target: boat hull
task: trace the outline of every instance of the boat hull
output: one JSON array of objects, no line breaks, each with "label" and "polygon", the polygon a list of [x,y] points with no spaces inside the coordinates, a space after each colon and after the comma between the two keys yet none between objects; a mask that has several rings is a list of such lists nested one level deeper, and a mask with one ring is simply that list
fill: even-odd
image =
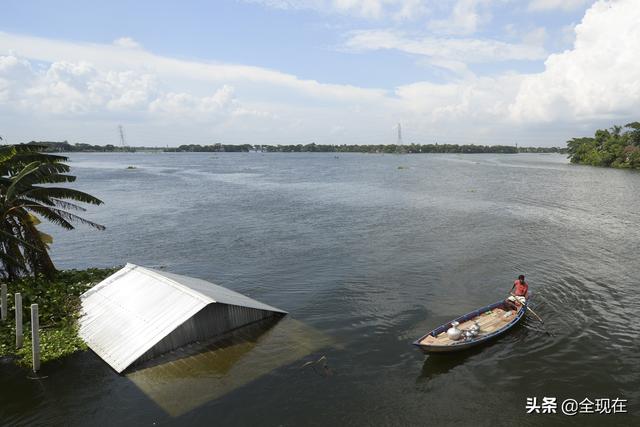
[{"label": "boat hull", "polygon": [[449,342],[445,345],[437,343],[429,343],[429,341],[433,341],[452,326],[452,322],[458,321],[460,324],[477,319],[484,313],[501,308],[506,303],[503,301],[499,301],[468,313],[438,327],[413,342],[413,344],[426,354],[433,353],[445,353],[462,351],[467,350],[492,341],[501,336],[520,322],[526,313],[526,303],[517,311],[511,320],[494,331],[484,334],[478,335],[476,338],[468,340],[459,340],[455,342]]}]

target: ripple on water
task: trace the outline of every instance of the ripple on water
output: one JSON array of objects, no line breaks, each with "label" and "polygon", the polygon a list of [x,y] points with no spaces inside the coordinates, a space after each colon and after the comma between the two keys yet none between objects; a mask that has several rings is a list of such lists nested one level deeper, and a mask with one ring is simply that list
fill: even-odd
[{"label": "ripple on water", "polygon": [[[117,419],[140,425],[157,421],[207,426],[213,418],[221,425],[301,425],[313,420],[326,425],[417,424],[469,424],[502,419],[529,426],[541,420],[523,416],[527,395],[581,398],[620,397],[639,403],[640,323],[632,320],[640,305],[636,276],[639,249],[640,174],[568,165],[564,156],[523,155],[411,156],[294,154],[252,155],[221,154],[214,156],[186,153],[167,155],[73,155],[78,188],[100,195],[107,205],[88,211],[89,217],[109,226],[105,233],[49,231],[56,237],[52,255],[61,268],[134,263],[165,266],[175,272],[208,279],[289,311],[291,317],[337,340],[341,347],[308,356],[308,360],[326,355],[335,374],[329,378],[300,372],[298,361],[268,373],[231,393],[202,404],[175,420],[168,417],[129,381],[101,368],[102,362],[86,355],[68,362],[46,382],[26,385],[23,380],[1,376],[17,393],[1,395],[0,417],[19,424],[52,422],[72,413],[77,424],[90,418],[98,424]],[[412,340],[454,317],[504,297],[516,274],[525,273],[533,291],[532,307],[546,322],[542,326],[530,315],[521,324],[492,344],[460,354],[424,356],[411,345]],[[597,422],[602,418],[575,417],[580,423]],[[248,352],[246,363],[264,354]],[[170,399],[172,390],[159,387]],[[410,168],[399,171],[399,161]],[[124,170],[131,163],[137,171]]]}]

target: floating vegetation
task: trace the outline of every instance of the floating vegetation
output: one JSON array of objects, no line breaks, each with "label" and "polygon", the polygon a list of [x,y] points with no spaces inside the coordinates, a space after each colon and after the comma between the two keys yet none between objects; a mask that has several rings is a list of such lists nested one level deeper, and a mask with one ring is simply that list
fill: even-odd
[{"label": "floating vegetation", "polygon": [[[94,285],[113,273],[116,269],[92,269],[83,270],[67,270],[57,271],[51,279],[47,279],[40,275],[33,277],[23,277],[8,283],[9,301],[13,301],[15,292],[21,293],[23,300],[23,308],[27,308],[33,303],[39,303],[41,329],[40,333],[41,359],[42,363],[61,358],[76,352],[86,350],[86,345],[77,333],[77,319],[80,314],[80,295]],[[4,323],[0,329],[0,360],[6,357],[11,359],[18,365],[27,367],[32,365],[32,357],[30,332],[30,322],[28,317],[24,315],[24,340],[22,348],[15,350],[15,322]],[[15,311],[15,307],[10,307],[11,311]]]},{"label": "floating vegetation", "polygon": [[408,168],[407,166],[403,166],[401,165],[396,168],[399,170],[409,169]]}]

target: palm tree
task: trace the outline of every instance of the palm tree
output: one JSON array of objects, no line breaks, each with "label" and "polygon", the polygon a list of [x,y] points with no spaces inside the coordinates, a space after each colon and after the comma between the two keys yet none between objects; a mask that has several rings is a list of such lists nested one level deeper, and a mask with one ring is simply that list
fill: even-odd
[{"label": "palm tree", "polygon": [[74,229],[74,223],[80,223],[102,230],[103,226],[85,219],[73,212],[86,211],[78,202],[99,205],[102,201],[86,193],[68,188],[52,186],[52,184],[75,182],[75,176],[69,175],[70,167],[64,162],[68,160],[65,156],[47,154],[42,152],[43,147],[29,144],[0,146],[0,266],[2,274],[10,280],[24,274],[43,274],[51,278],[56,269],[48,253],[52,237],[39,231],[40,217],[69,230]]}]

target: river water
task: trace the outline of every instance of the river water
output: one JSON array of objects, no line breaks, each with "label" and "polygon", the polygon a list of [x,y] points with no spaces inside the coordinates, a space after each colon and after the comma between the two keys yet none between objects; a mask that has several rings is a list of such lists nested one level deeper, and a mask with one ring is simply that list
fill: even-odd
[{"label": "river water", "polygon": [[[640,393],[640,323],[632,315],[639,313],[640,173],[570,165],[562,155],[433,155],[164,153],[71,154],[76,187],[104,199],[105,205],[89,209],[85,216],[107,226],[107,231],[45,229],[54,233],[53,257],[60,269],[120,265],[130,262],[209,280],[290,312],[289,316],[253,344],[237,351],[225,368],[208,364],[163,376],[152,369],[145,379],[136,374],[119,376],[90,351],[44,367],[37,381],[6,363],[0,363],[0,424],[95,425],[442,425],[638,424]],[[544,327],[529,315],[523,324],[491,345],[457,355],[424,356],[410,342],[456,316],[503,298],[518,274],[526,274],[533,294],[532,306],[545,321]],[[563,399],[627,399],[627,414],[582,414],[572,417],[560,413]],[[526,414],[526,397],[556,397],[558,414]]]}]

